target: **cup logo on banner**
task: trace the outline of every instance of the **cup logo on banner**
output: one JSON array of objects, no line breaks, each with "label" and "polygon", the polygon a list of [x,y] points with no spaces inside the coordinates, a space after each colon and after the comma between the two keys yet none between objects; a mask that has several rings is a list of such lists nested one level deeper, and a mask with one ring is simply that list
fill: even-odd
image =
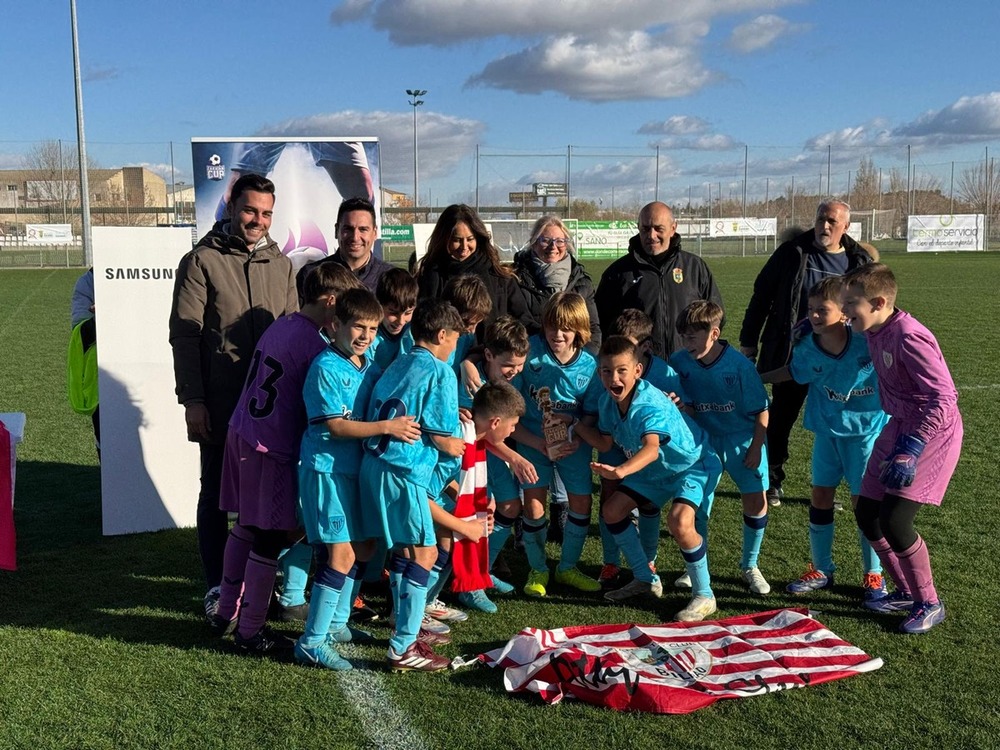
[{"label": "cup logo on banner", "polygon": [[217,154],[213,154],[209,157],[206,172],[207,179],[214,181],[222,181],[225,177],[225,172],[226,168],[222,161],[221,157]]}]

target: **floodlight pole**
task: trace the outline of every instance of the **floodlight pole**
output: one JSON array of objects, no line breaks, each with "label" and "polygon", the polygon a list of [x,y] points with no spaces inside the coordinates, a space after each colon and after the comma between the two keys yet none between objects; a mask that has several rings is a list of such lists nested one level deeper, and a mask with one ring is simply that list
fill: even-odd
[{"label": "floodlight pole", "polygon": [[85,265],[89,268],[93,264],[90,210],[89,195],[89,181],[87,169],[81,77],[80,70],[76,6],[75,0],[70,0],[75,91],[78,149],[80,193],[81,201],[81,226]]},{"label": "floodlight pole", "polygon": [[418,189],[419,185],[418,174],[418,148],[417,125],[417,108],[425,102],[419,98],[427,94],[427,90],[413,89],[407,89],[406,94],[411,98],[407,101],[413,108],[413,148],[414,196],[414,220],[416,220],[416,208],[419,202],[419,194]]}]

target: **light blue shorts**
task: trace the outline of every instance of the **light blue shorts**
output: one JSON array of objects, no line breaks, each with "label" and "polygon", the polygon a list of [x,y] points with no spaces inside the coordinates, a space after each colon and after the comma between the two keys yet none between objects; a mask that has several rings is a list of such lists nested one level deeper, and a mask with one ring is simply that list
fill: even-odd
[{"label": "light blue shorts", "polygon": [[498,504],[520,499],[520,486],[513,473],[506,463],[488,451],[487,456],[487,485],[489,493]]},{"label": "light blue shorts", "polygon": [[666,481],[651,481],[643,476],[643,472],[638,472],[623,479],[619,488],[624,490],[634,498],[636,494],[648,500],[661,509],[674,500],[680,500],[696,508],[699,516],[709,518],[714,500],[714,493],[722,474],[722,464],[712,451],[706,451],[703,458],[687,469],[673,475]]},{"label": "light blue shorts", "polygon": [[361,514],[358,477],[335,473],[318,472],[313,469],[299,465],[299,512],[308,541],[312,543],[334,544],[355,541],[363,541],[366,537],[360,536],[359,521]]},{"label": "light blue shorts", "polygon": [[428,501],[427,489],[396,475],[387,463],[366,453],[362,463],[360,477],[360,486],[364,509],[361,530],[369,538],[384,538],[389,549],[397,545],[435,546],[436,539]]},{"label": "light blue shorts", "polygon": [[748,469],[743,463],[751,441],[750,437],[745,436],[733,437],[728,435],[718,436],[712,435],[710,439],[711,444],[721,461],[725,471],[730,475],[740,492],[744,494],[766,492],[769,488],[768,456],[766,444],[762,446],[760,463],[756,469]]},{"label": "light blue shorts", "polygon": [[837,487],[844,478],[852,495],[860,494],[862,480],[878,434],[847,437],[837,437],[815,434],[812,456],[812,484],[819,487]]},{"label": "light blue shorts", "polygon": [[551,486],[554,466],[558,466],[559,476],[562,480],[568,493],[588,496],[592,494],[592,472],[590,466],[594,450],[584,442],[579,449],[572,454],[556,462],[551,461],[548,457],[524,444],[518,444],[518,453],[533,464],[538,474],[538,481],[531,484],[523,484],[522,488],[526,489]]}]

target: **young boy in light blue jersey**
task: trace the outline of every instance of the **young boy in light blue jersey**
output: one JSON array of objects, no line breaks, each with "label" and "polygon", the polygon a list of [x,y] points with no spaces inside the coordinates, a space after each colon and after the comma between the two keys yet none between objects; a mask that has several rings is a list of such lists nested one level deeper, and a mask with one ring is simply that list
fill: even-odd
[{"label": "young boy in light blue jersey", "polygon": [[418,294],[418,285],[413,276],[403,269],[393,268],[384,273],[379,279],[376,286],[375,295],[384,310],[384,317],[379,326],[378,333],[370,348],[369,355],[383,372],[399,356],[408,352],[413,347],[413,337],[409,326],[416,306]]},{"label": "young boy in light blue jersey", "polygon": [[[744,581],[753,593],[764,596],[770,592],[770,586],[758,568],[758,558],[768,519],[766,492],[768,488],[766,433],[769,401],[765,388],[753,364],[744,355],[720,338],[724,314],[721,306],[709,301],[701,300],[691,303],[682,311],[675,324],[684,347],[671,356],[670,363],[680,376],[696,421],[708,434],[714,449],[741,493],[743,509],[743,535],[740,567]],[[675,584],[681,587],[687,584],[683,575]]]},{"label": "young boy in light blue jersey", "polygon": [[591,447],[573,439],[570,423],[587,414],[595,414],[601,388],[596,373],[596,359],[583,348],[590,339],[590,320],[585,301],[577,293],[561,292],[552,296],[545,304],[542,315],[543,334],[531,337],[528,359],[521,376],[521,390],[526,402],[526,414],[514,435],[519,453],[533,464],[538,476],[538,481],[523,483],[523,541],[531,570],[524,588],[525,595],[536,597],[546,597],[550,574],[545,549],[546,536],[545,503],[556,464],[566,486],[569,508],[559,563],[555,572],[555,582],[586,592],[600,591],[600,584],[577,568],[590,524],[592,501],[590,462],[592,457]]},{"label": "young boy in light blue jersey", "polygon": [[299,663],[344,671],[352,667],[334,648],[335,643],[370,639],[370,635],[347,626],[352,605],[374,547],[373,540],[360,532],[362,509],[358,486],[358,471],[362,456],[361,439],[389,434],[400,440],[412,442],[420,438],[420,429],[411,415],[375,422],[364,422],[370,396],[380,372],[366,355],[382,315],[382,307],[366,288],[345,291],[337,297],[331,346],[320,353],[309,368],[302,391],[309,423],[301,442],[299,469],[299,515],[309,541],[314,547],[318,563],[305,630],[295,646],[294,655]]},{"label": "young boy in light blue jersey", "polygon": [[418,304],[411,325],[415,343],[413,349],[390,365],[374,388],[368,414],[369,421],[380,421],[403,415],[412,415],[421,428],[421,438],[411,444],[388,435],[365,440],[360,475],[362,496],[367,498],[362,531],[372,537],[382,537],[391,551],[389,568],[396,627],[388,645],[387,663],[393,671],[438,671],[448,667],[449,660],[432,652],[427,637],[418,638],[425,609],[428,579],[437,556],[435,532],[428,501],[434,469],[443,456],[461,456],[465,449],[462,438],[453,437],[458,425],[457,383],[454,371],[446,364],[465,325],[455,308],[441,300],[426,300]]},{"label": "young boy in light blue jersey", "polygon": [[644,595],[662,596],[662,584],[648,566],[649,560],[630,517],[631,510],[651,505],[661,508],[669,502],[668,528],[680,547],[693,588],[693,599],[674,618],[688,623],[703,620],[717,610],[717,602],[711,587],[707,556],[707,523],[722,468],[705,435],[696,424],[685,419],[671,399],[641,377],[642,369],[634,343],[623,336],[609,336],[602,344],[600,355],[600,378],[606,392],[600,397],[597,429],[585,421],[578,426],[578,433],[600,451],[607,451],[614,443],[626,459],[617,465],[594,462],[591,468],[601,476],[618,482],[617,488],[605,503],[603,514],[608,527],[633,571],[634,579],[621,588],[604,593],[607,600],[617,602]]},{"label": "young boy in light blue jersey", "polygon": [[455,370],[456,376],[461,377],[461,364],[469,352],[477,343],[477,329],[492,310],[493,302],[488,289],[482,279],[474,275],[466,274],[450,278],[442,291],[442,299],[452,305],[459,313],[465,326],[459,337],[455,350],[447,363]]},{"label": "young boy in light blue jersey", "polygon": [[[876,439],[889,419],[881,405],[876,374],[865,336],[852,332],[841,310],[842,277],[827,277],[813,286],[808,293],[808,320],[812,330],[795,344],[789,366],[763,374],[764,382],[780,382],[793,379],[808,386],[804,420],[804,426],[815,434],[812,456],[812,485],[809,532],[811,559],[808,570],[798,579],[787,586],[789,593],[802,594],[831,587],[836,567],[833,562],[834,504],[837,486],[846,478],[852,497],[852,504],[856,506],[863,476]],[[886,596],[881,562],[859,529],[863,569],[862,588],[865,602]]]},{"label": "young boy in light blue jersey", "polygon": [[[633,308],[628,308],[622,312],[606,335],[621,335],[629,339],[636,345],[643,379],[663,391],[680,409],[683,405],[684,395],[679,375],[667,362],[652,352],[652,320],[643,311]],[[604,563],[598,579],[603,589],[617,588],[620,584],[621,571],[619,566],[621,554],[601,515],[599,525]],[[655,568],[661,525],[661,512],[654,506],[648,506],[637,510],[639,534],[651,565]],[[612,446],[611,450],[598,456],[598,462],[617,466],[625,460],[618,446]],[[601,477],[601,507],[614,492],[618,481]]]}]

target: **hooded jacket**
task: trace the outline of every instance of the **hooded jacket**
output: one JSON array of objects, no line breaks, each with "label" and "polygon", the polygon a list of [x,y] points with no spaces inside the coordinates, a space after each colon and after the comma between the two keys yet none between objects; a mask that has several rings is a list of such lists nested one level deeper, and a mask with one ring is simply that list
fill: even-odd
[{"label": "hooded jacket", "polygon": [[[754,283],[754,289],[746,310],[739,338],[741,347],[753,349],[760,348],[756,366],[761,373],[782,367],[787,363],[791,350],[791,331],[798,319],[798,311],[808,254],[814,246],[815,231],[809,230],[784,243],[777,248],[760,271]],[[846,234],[840,239],[848,260],[848,271],[873,261],[866,250]]]},{"label": "hooded jacket", "polygon": [[680,235],[674,234],[665,253],[655,259],[642,246],[638,233],[630,239],[628,253],[612,263],[603,274],[595,296],[602,331],[608,331],[622,311],[629,308],[638,308],[650,317],[653,323],[653,352],[664,359],[681,346],[679,335],[675,329],[675,322],[681,311],[694,300],[705,299],[722,306],[722,298],[708,266],[700,257],[682,250]]},{"label": "hooded jacket", "polygon": [[[516,274],[527,303],[537,324],[534,328],[529,327],[529,334],[541,333],[542,308],[555,291],[543,286],[535,271],[531,258],[533,251],[529,248],[516,252],[513,261],[513,269]],[[590,318],[591,339],[585,349],[596,355],[602,341],[601,328],[595,300],[595,290],[592,280],[582,265],[570,254],[570,273],[565,291],[579,294],[585,301]]]},{"label": "hooded jacket", "polygon": [[227,425],[241,393],[255,347],[262,334],[275,319],[298,309],[293,267],[269,235],[251,251],[242,239],[225,231],[223,222],[219,222],[180,262],[175,280],[173,302],[169,318],[169,341],[172,348],[177,398],[180,404],[205,403],[208,409],[212,433],[212,443],[224,443]]}]

